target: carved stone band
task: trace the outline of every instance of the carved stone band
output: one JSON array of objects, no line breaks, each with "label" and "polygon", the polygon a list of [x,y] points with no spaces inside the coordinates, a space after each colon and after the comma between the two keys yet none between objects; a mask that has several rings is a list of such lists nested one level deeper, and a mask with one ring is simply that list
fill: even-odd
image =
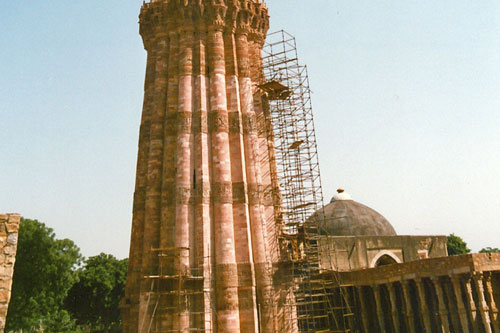
[{"label": "carved stone band", "polygon": [[255,113],[246,113],[242,115],[243,124],[243,128],[244,134],[257,134],[257,119]]},{"label": "carved stone band", "polygon": [[181,134],[189,134],[191,133],[192,119],[192,113],[188,111],[184,111],[182,112],[178,112],[177,117],[177,125],[178,133]]},{"label": "carved stone band", "polygon": [[257,205],[262,204],[263,200],[262,184],[248,184],[248,192],[249,204],[253,205]]},{"label": "carved stone band", "polygon": [[211,194],[211,188],[209,183],[202,183],[198,185],[197,184],[195,191],[195,196],[194,200],[196,204],[210,204]]},{"label": "carved stone band", "polygon": [[245,185],[242,181],[237,183],[233,183],[232,185],[233,203],[236,204],[241,204],[246,203],[246,190]]},{"label": "carved stone band", "polygon": [[193,112],[193,124],[192,128],[194,133],[208,133],[207,113],[204,111],[196,111],[198,112]]},{"label": "carved stone band", "polygon": [[233,203],[232,184],[230,183],[214,183],[213,186],[213,194],[214,202],[217,203]]},{"label": "carved stone band", "polygon": [[240,116],[239,112],[230,112],[228,113],[229,121],[229,132],[232,133],[241,133]]},{"label": "carved stone band", "polygon": [[214,110],[216,111],[211,111],[209,114],[209,131],[212,132],[228,132],[229,130],[229,124],[228,115],[227,111],[223,110]]}]

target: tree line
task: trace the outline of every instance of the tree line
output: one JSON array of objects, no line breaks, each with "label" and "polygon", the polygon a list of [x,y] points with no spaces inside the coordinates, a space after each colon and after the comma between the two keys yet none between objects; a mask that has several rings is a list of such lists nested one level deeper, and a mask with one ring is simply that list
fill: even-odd
[{"label": "tree line", "polygon": [[[447,245],[448,255],[456,255],[467,254],[471,252],[471,248],[468,248],[467,243],[460,237],[452,233],[447,238]],[[488,247],[480,249],[479,253],[500,253],[500,249],[496,248]]]},{"label": "tree line", "polygon": [[84,258],[76,244],[71,239],[57,239],[53,229],[36,220],[22,218],[20,226],[11,297],[6,324],[6,332],[120,332],[121,322],[119,304],[123,296],[128,264],[128,259],[119,260],[109,254],[102,253],[96,256]]}]

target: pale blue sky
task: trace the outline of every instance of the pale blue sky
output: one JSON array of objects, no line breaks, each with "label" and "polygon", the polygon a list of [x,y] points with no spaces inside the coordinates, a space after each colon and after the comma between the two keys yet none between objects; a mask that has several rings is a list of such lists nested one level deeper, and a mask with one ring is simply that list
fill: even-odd
[{"label": "pale blue sky", "polygon": [[[377,210],[390,220],[399,234],[447,234],[454,232],[464,238],[475,251],[487,246],[500,247],[500,63],[500,2],[492,0],[476,1],[454,0],[431,1],[269,0],[272,30],[284,29],[297,37],[300,61],[309,67],[325,197],[328,201],[337,187],[344,187],[355,199]],[[128,255],[137,143],[146,55],[138,33],[137,18],[141,1],[108,0],[104,1],[30,0],[24,1],[3,1],[0,5],[0,212],[20,212],[25,217],[39,219],[55,229],[58,236],[72,238],[87,256],[104,251],[123,258]]]}]

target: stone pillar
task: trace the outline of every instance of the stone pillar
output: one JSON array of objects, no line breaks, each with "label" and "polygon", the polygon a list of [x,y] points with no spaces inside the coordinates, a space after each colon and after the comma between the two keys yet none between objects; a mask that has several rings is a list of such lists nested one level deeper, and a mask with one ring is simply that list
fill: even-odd
[{"label": "stone pillar", "polygon": [[492,282],[492,272],[486,272],[488,273],[484,273],[484,283],[486,287],[486,296],[490,311],[490,315],[494,330],[495,333],[499,333],[500,329],[498,319],[498,309],[495,302],[493,293]]},{"label": "stone pillar", "polygon": [[448,318],[448,313],[444,299],[443,292],[443,291],[440,284],[439,277],[432,277],[431,280],[434,286],[437,295],[438,303],[438,308],[440,320],[440,324],[439,328],[441,332],[445,333],[450,331],[449,323]]},{"label": "stone pillar", "polygon": [[479,305],[479,309],[481,316],[485,333],[492,333],[491,324],[489,313],[489,308],[484,295],[483,276],[482,272],[474,272],[472,275],[476,286],[476,290],[478,297]]},{"label": "stone pillar", "polygon": [[211,132],[214,209],[214,222],[216,273],[216,288],[218,328],[220,332],[236,332],[240,331],[238,292],[238,279],[236,261],[233,218],[231,170],[228,131],[229,133],[226,92],[223,31],[224,27],[213,24],[208,35],[210,59],[210,102],[209,125]]},{"label": "stone pillar", "polygon": [[139,331],[144,330],[149,330],[154,323],[151,319],[152,314],[150,310],[158,300],[158,296],[152,296],[150,291],[158,287],[158,279],[151,278],[151,276],[158,274],[158,253],[151,250],[159,247],[161,213],[162,207],[161,203],[164,142],[164,124],[167,95],[167,74],[169,45],[167,33],[162,33],[157,36],[155,58],[154,100],[151,117],[151,122],[149,152],[147,159],[147,183],[145,201],[145,218],[143,235],[142,262],[141,268],[142,274],[139,314]]},{"label": "stone pillar", "polygon": [[467,312],[464,302],[463,304],[460,276],[458,275],[450,275],[450,277],[457,302],[458,313],[459,315],[462,331],[465,333],[469,333],[469,328],[467,316]]},{"label": "stone pillar", "polygon": [[10,301],[12,281],[14,270],[15,259],[17,250],[18,233],[19,229],[20,219],[21,218],[19,214],[0,214],[0,246],[3,259],[0,265],[0,332],[3,333],[4,331],[8,307]]},{"label": "stone pillar", "polygon": [[[240,304],[240,320],[241,330],[247,332],[256,332],[258,329],[258,321],[255,270],[252,253],[252,239],[250,233],[250,220],[248,208],[247,191],[247,182],[245,174],[245,164],[240,101],[239,92],[239,88],[236,64],[236,47],[234,39],[234,34],[231,32],[226,32],[225,38],[226,42],[226,87],[227,85],[229,123],[231,154],[231,162],[233,182],[233,208],[235,231],[238,241],[236,245],[236,254],[240,279],[239,284],[239,294],[242,301]],[[235,61],[227,61],[230,56]]]},{"label": "stone pillar", "polygon": [[457,303],[455,300],[453,288],[452,284],[447,280],[447,277],[444,277],[445,281],[444,282],[443,289],[447,299],[448,299],[448,311],[451,318],[451,323],[453,327],[453,331],[457,331],[460,330],[460,321]]},{"label": "stone pillar", "polygon": [[432,329],[429,310],[426,301],[427,298],[425,294],[424,283],[422,279],[418,277],[415,281],[419,297],[419,303],[422,315],[423,320],[424,328],[427,331],[431,333]]},{"label": "stone pillar", "polygon": [[240,310],[240,329],[245,332],[255,332],[259,329],[258,322],[255,269],[252,253],[253,242],[250,233],[250,221],[247,196],[247,181],[245,173],[245,163],[241,113],[241,108],[238,71],[239,59],[237,55],[237,46],[235,40],[235,26],[237,22],[227,27],[224,35],[226,68],[226,85],[228,104],[229,127],[231,162],[233,190],[233,208],[235,236],[239,240],[236,244],[236,258],[238,263]]},{"label": "stone pillar", "polygon": [[400,312],[397,306],[396,288],[395,283],[388,283],[387,286],[389,291],[391,306],[391,312],[393,321],[394,331],[397,333],[401,332],[400,331],[400,325],[399,314]]},{"label": "stone pillar", "polygon": [[360,311],[362,319],[363,329],[366,331],[368,331],[370,327],[369,318],[369,314],[368,309],[365,298],[363,292],[363,287],[361,286],[356,286],[357,293],[360,300]]},{"label": "stone pillar", "polygon": [[[347,330],[354,331],[361,325],[357,325],[356,318],[353,307],[356,302],[356,287],[352,286],[339,287],[338,292],[343,294],[344,299],[346,300],[346,304],[345,311],[343,314],[346,325],[345,328]],[[328,300],[325,300],[325,305],[328,306]]]},{"label": "stone pillar", "polygon": [[237,52],[239,61],[238,65],[239,75],[239,87],[243,125],[246,174],[248,185],[249,210],[250,214],[250,227],[252,242],[252,252],[255,265],[255,272],[261,319],[261,331],[266,332],[272,332],[274,328],[274,317],[275,319],[272,283],[272,267],[268,264],[271,260],[266,232],[263,202],[263,190],[260,160],[259,143],[257,128],[257,120],[254,108],[252,81],[250,77],[249,66],[250,65],[247,36],[249,27],[243,22],[239,22],[243,25],[237,30],[236,38]]},{"label": "stone pillar", "polygon": [[[179,79],[177,119],[177,125],[176,187],[176,207],[175,230],[175,242],[176,254],[174,264],[174,275],[182,276],[191,274],[190,265],[191,234],[192,220],[191,192],[193,171],[192,158],[192,143],[191,126],[192,122],[193,78],[193,29],[192,24],[187,23],[181,27],[179,45]],[[190,325],[188,294],[177,297],[177,313],[174,319],[173,329],[182,332],[188,332]],[[178,40],[176,32],[171,32],[170,44],[176,44]]]},{"label": "stone pillar", "polygon": [[403,291],[403,295],[405,303],[405,313],[407,320],[407,327],[410,333],[416,333],[415,322],[412,307],[409,280],[403,280],[401,283]]},{"label": "stone pillar", "polygon": [[[177,161],[176,157],[177,149],[178,122],[179,84],[179,39],[178,30],[168,32],[168,62],[167,73],[164,78],[167,82],[166,104],[164,108],[163,148],[161,182],[161,214],[159,232],[159,248],[170,250],[153,253],[159,257],[158,275],[179,275],[179,262],[174,262],[181,251],[176,251],[176,228],[178,223],[176,202],[177,196],[176,179]],[[160,296],[154,320],[155,328],[159,330],[172,330],[174,326],[179,327],[179,318],[184,311],[180,311],[184,306],[180,297],[179,280],[170,284],[176,286],[167,290],[173,293],[169,295]],[[149,293],[151,289],[146,289],[142,291]],[[150,309],[150,313],[154,308],[155,304]],[[170,311],[161,310],[165,308]],[[179,292],[174,295],[174,291]]]},{"label": "stone pillar", "polygon": [[198,31],[195,36],[196,43],[194,49],[193,69],[195,78],[194,93],[193,123],[194,149],[195,159],[194,157],[195,170],[193,182],[193,187],[195,194],[195,230],[194,234],[195,260],[195,266],[202,270],[203,282],[203,293],[197,310],[203,313],[196,327],[201,327],[210,332],[214,332],[216,327],[212,310],[215,306],[212,301],[213,273],[212,267],[213,253],[210,195],[210,166],[208,123],[207,58],[206,50],[207,40],[206,32]]},{"label": "stone pillar", "polygon": [[381,298],[382,289],[381,291],[382,286],[380,285],[374,285],[372,286],[376,303],[376,308],[379,326],[381,331],[384,332],[386,331],[386,325],[384,319],[384,310],[382,304],[382,296]]},{"label": "stone pillar", "polygon": [[477,319],[477,311],[475,302],[473,296],[471,281],[471,277],[470,276],[466,276],[465,283],[464,283],[467,300],[469,307],[470,312],[470,316],[474,332],[476,333],[480,332],[480,331]]}]

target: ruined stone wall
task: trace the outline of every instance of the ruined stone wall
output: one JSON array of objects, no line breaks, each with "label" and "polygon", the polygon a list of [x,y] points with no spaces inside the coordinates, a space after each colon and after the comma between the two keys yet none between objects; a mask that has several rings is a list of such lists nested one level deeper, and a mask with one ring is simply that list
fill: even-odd
[{"label": "ruined stone wall", "polygon": [[15,259],[17,248],[18,233],[20,220],[20,215],[16,214],[0,214],[0,333],[4,332],[8,306],[10,300],[12,281]]}]

